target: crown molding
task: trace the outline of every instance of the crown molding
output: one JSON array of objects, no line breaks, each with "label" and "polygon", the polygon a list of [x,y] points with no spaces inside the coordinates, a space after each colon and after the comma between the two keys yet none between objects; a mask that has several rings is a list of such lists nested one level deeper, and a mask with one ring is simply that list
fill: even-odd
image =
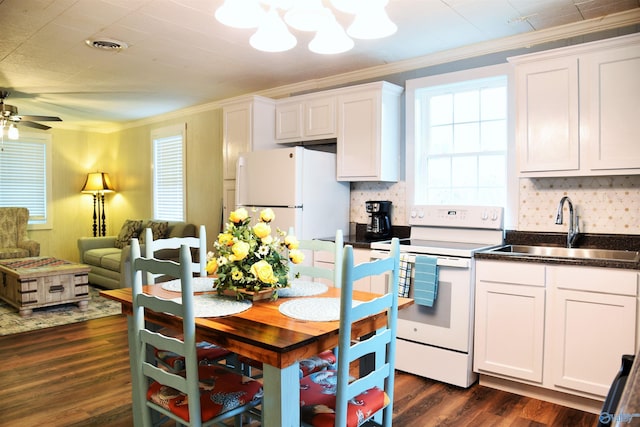
[{"label": "crown molding", "polygon": [[282,86],[259,92],[259,94],[276,98],[286,97],[293,93],[315,90],[343,85],[347,83],[378,78],[383,76],[415,70],[432,66],[515,49],[530,48],[534,46],[585,35],[597,32],[620,28],[640,23],[640,8],[603,17],[517,35],[474,44],[435,53],[419,57],[345,73],[325,78],[315,79]]},{"label": "crown molding", "polygon": [[208,111],[219,108],[226,104],[254,95],[275,99],[287,97],[294,93],[312,91],[341,86],[358,81],[370,80],[390,75],[475,57],[517,49],[528,48],[538,45],[609,30],[640,24],[640,7],[631,10],[579,22],[507,37],[433,53],[424,56],[340,74],[324,78],[308,80],[250,93],[235,97],[199,105],[156,116],[120,124],[116,129],[121,130],[146,125]]}]

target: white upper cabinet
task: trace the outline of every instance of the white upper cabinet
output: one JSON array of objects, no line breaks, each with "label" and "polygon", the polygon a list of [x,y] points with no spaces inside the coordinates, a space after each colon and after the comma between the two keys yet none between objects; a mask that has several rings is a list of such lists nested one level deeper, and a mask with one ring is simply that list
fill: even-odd
[{"label": "white upper cabinet", "polygon": [[580,92],[584,101],[581,105],[581,117],[585,118],[582,123],[582,138],[589,150],[588,164],[592,172],[620,169],[622,174],[627,169],[640,169],[640,40],[636,40],[636,44],[584,55],[581,59],[580,69],[581,73]]},{"label": "white upper cabinet", "polygon": [[298,142],[331,139],[336,137],[336,96],[331,94],[313,95],[304,95],[278,100],[276,107],[276,139],[278,143],[293,143]]},{"label": "white upper cabinet", "polygon": [[543,61],[539,61],[523,64],[516,68],[516,84],[517,138],[520,172],[578,171],[580,166],[579,161],[579,126],[578,107],[579,103],[578,86],[578,59],[574,56]]},{"label": "white upper cabinet", "polygon": [[250,96],[245,99],[238,100],[223,106],[223,179],[233,181],[236,177],[236,163],[240,153],[264,149],[276,148],[274,134],[275,100],[257,96]]},{"label": "white upper cabinet", "polygon": [[508,59],[515,65],[517,118],[516,127],[516,137],[520,175],[530,177],[611,175],[640,173],[640,146],[637,142],[640,126],[640,78],[640,35],[635,34],[591,43],[516,57]]},{"label": "white upper cabinet", "polygon": [[401,105],[401,95],[404,88],[385,82],[377,82],[341,89],[338,95],[337,166],[337,180],[342,181],[397,181],[400,175]]}]

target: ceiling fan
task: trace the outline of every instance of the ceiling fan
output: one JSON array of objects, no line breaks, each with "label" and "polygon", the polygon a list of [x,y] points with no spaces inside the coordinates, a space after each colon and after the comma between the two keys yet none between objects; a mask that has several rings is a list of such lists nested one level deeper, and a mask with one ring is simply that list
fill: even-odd
[{"label": "ceiling fan", "polygon": [[52,127],[45,125],[35,122],[38,121],[62,121],[60,117],[50,116],[26,115],[19,115],[17,107],[4,103],[4,100],[9,96],[9,92],[5,91],[0,91],[0,124],[1,124],[0,128],[4,128],[6,126],[10,128],[15,126],[18,122],[20,125],[43,130],[47,130]]}]

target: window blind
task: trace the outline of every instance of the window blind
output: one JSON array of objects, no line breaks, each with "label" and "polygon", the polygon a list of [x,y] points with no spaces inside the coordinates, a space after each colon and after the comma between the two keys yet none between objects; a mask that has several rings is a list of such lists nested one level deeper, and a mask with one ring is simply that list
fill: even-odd
[{"label": "window blind", "polygon": [[46,143],[21,140],[11,140],[3,142],[0,152],[0,207],[25,207],[29,209],[30,216],[29,222],[33,224],[43,224],[47,222],[47,147]]},{"label": "window blind", "polygon": [[167,136],[160,136],[153,139],[154,159],[153,167],[154,175],[153,179],[154,185],[154,218],[159,219],[175,221],[184,221],[184,164],[183,133]]}]

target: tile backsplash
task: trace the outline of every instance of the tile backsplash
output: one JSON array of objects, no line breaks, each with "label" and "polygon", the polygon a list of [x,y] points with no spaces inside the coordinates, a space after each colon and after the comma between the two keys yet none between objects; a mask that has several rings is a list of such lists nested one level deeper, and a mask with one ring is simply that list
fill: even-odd
[{"label": "tile backsplash", "polygon": [[[565,204],[565,225],[555,225],[555,216],[558,204],[561,198],[566,195],[570,197],[580,217],[581,232],[607,234],[640,234],[640,175],[625,176],[578,177],[558,178],[520,178],[518,191],[519,197],[517,223],[517,230],[524,231],[553,232],[565,232],[567,225],[566,208]],[[369,200],[392,200],[392,225],[406,225],[405,196],[405,182],[392,183],[372,182],[359,182],[351,184],[351,197],[350,222],[367,223],[367,217],[364,203]]]},{"label": "tile backsplash", "polygon": [[543,178],[519,179],[519,202],[518,229],[522,231],[565,231],[568,219],[565,215],[565,225],[555,225],[555,217],[559,201],[565,195],[571,199],[580,217],[581,232],[590,233],[619,234],[640,234],[640,175],[625,176],[580,177],[570,178]]},{"label": "tile backsplash", "polygon": [[392,225],[407,225],[405,213],[405,181],[395,183],[381,182],[355,182],[351,184],[350,217],[350,222],[363,223],[367,223],[368,217],[365,208],[365,202],[373,200],[388,200],[392,202],[391,219]]}]

